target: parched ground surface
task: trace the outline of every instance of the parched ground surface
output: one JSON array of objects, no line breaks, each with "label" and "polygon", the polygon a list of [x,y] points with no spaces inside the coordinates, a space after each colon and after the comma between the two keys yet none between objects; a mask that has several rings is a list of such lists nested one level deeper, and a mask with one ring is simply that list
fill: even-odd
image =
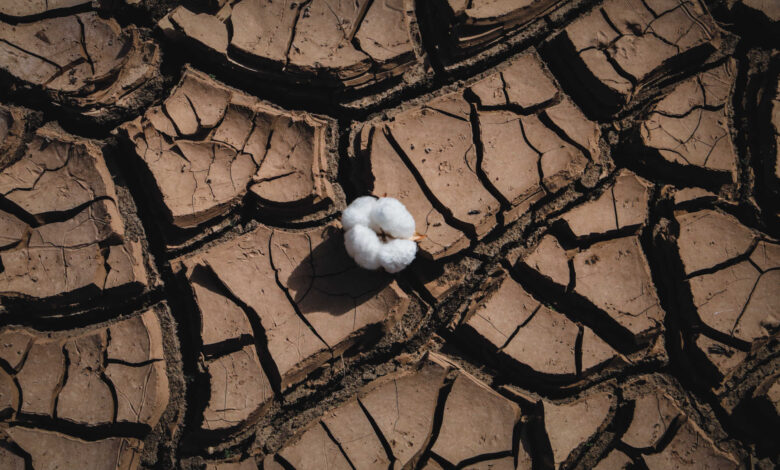
[{"label": "parched ground surface", "polygon": [[[217,470],[506,469],[772,469],[780,465],[780,26],[780,1],[759,0],[0,0],[0,469],[200,469]],[[397,276],[361,270],[346,254],[338,218],[351,199],[367,194],[399,198],[414,216],[422,238],[416,262]]]}]

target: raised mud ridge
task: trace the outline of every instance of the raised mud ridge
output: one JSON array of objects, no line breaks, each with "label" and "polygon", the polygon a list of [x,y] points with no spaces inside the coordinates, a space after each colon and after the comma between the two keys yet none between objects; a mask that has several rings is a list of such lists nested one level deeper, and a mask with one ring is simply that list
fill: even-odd
[{"label": "raised mud ridge", "polygon": [[[0,468],[277,470],[362,469],[767,469],[780,467],[780,116],[780,2],[756,0],[164,0],[8,0],[0,3]],[[350,200],[366,194],[398,198],[411,211],[422,237],[415,263],[398,275],[362,270],[347,255],[338,218]]]}]

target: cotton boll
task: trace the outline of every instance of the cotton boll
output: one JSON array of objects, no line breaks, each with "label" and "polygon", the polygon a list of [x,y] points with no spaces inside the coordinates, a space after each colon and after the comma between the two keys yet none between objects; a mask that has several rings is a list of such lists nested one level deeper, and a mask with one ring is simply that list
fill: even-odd
[{"label": "cotton boll", "polygon": [[342,214],[342,225],[345,231],[344,238],[346,250],[360,267],[371,270],[377,269],[381,266],[389,273],[396,273],[402,270],[414,260],[417,250],[417,244],[411,239],[415,233],[415,223],[412,216],[401,202],[393,198],[384,198],[376,199],[367,195],[354,200]]},{"label": "cotton boll", "polygon": [[362,196],[354,200],[342,213],[342,225],[344,230],[348,231],[359,224],[365,227],[370,227],[370,218],[372,210],[375,206],[377,199],[371,196]]},{"label": "cotton boll", "polygon": [[411,238],[414,234],[415,230],[415,222],[413,217],[402,203],[394,198],[380,198],[375,203],[370,214],[371,224],[369,225],[375,232],[382,232],[389,235],[394,238],[403,239]]},{"label": "cotton boll", "polygon": [[414,260],[417,250],[417,245],[414,241],[406,239],[394,239],[382,244],[378,256],[378,263],[389,273],[395,273],[399,272],[409,265]]},{"label": "cotton boll", "polygon": [[374,270],[380,267],[378,255],[383,245],[374,231],[367,227],[362,225],[356,225],[345,232],[344,236],[345,246],[347,252],[359,266],[365,269]]}]

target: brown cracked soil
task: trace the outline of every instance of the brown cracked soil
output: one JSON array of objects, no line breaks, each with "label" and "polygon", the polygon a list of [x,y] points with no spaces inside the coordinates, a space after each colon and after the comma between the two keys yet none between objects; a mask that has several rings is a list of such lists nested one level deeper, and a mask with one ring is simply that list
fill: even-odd
[{"label": "brown cracked soil", "polygon": [[[0,2],[0,469],[417,470],[768,469],[780,466],[780,2],[771,0],[7,0]],[[339,214],[353,198],[367,194],[399,198],[414,216],[421,239],[417,260],[399,275],[359,269],[345,252]]]}]

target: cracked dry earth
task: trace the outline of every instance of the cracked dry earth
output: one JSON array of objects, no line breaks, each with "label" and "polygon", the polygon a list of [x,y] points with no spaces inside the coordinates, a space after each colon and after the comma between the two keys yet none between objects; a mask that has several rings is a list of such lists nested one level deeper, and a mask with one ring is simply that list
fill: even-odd
[{"label": "cracked dry earth", "polygon": [[[780,46],[780,1],[765,0],[1,0],[0,5],[0,469],[153,469],[264,470],[353,469],[772,469],[780,465]],[[338,216],[351,200],[365,194],[395,197],[407,205],[423,237],[416,262],[396,276],[359,269],[345,253]]]}]

